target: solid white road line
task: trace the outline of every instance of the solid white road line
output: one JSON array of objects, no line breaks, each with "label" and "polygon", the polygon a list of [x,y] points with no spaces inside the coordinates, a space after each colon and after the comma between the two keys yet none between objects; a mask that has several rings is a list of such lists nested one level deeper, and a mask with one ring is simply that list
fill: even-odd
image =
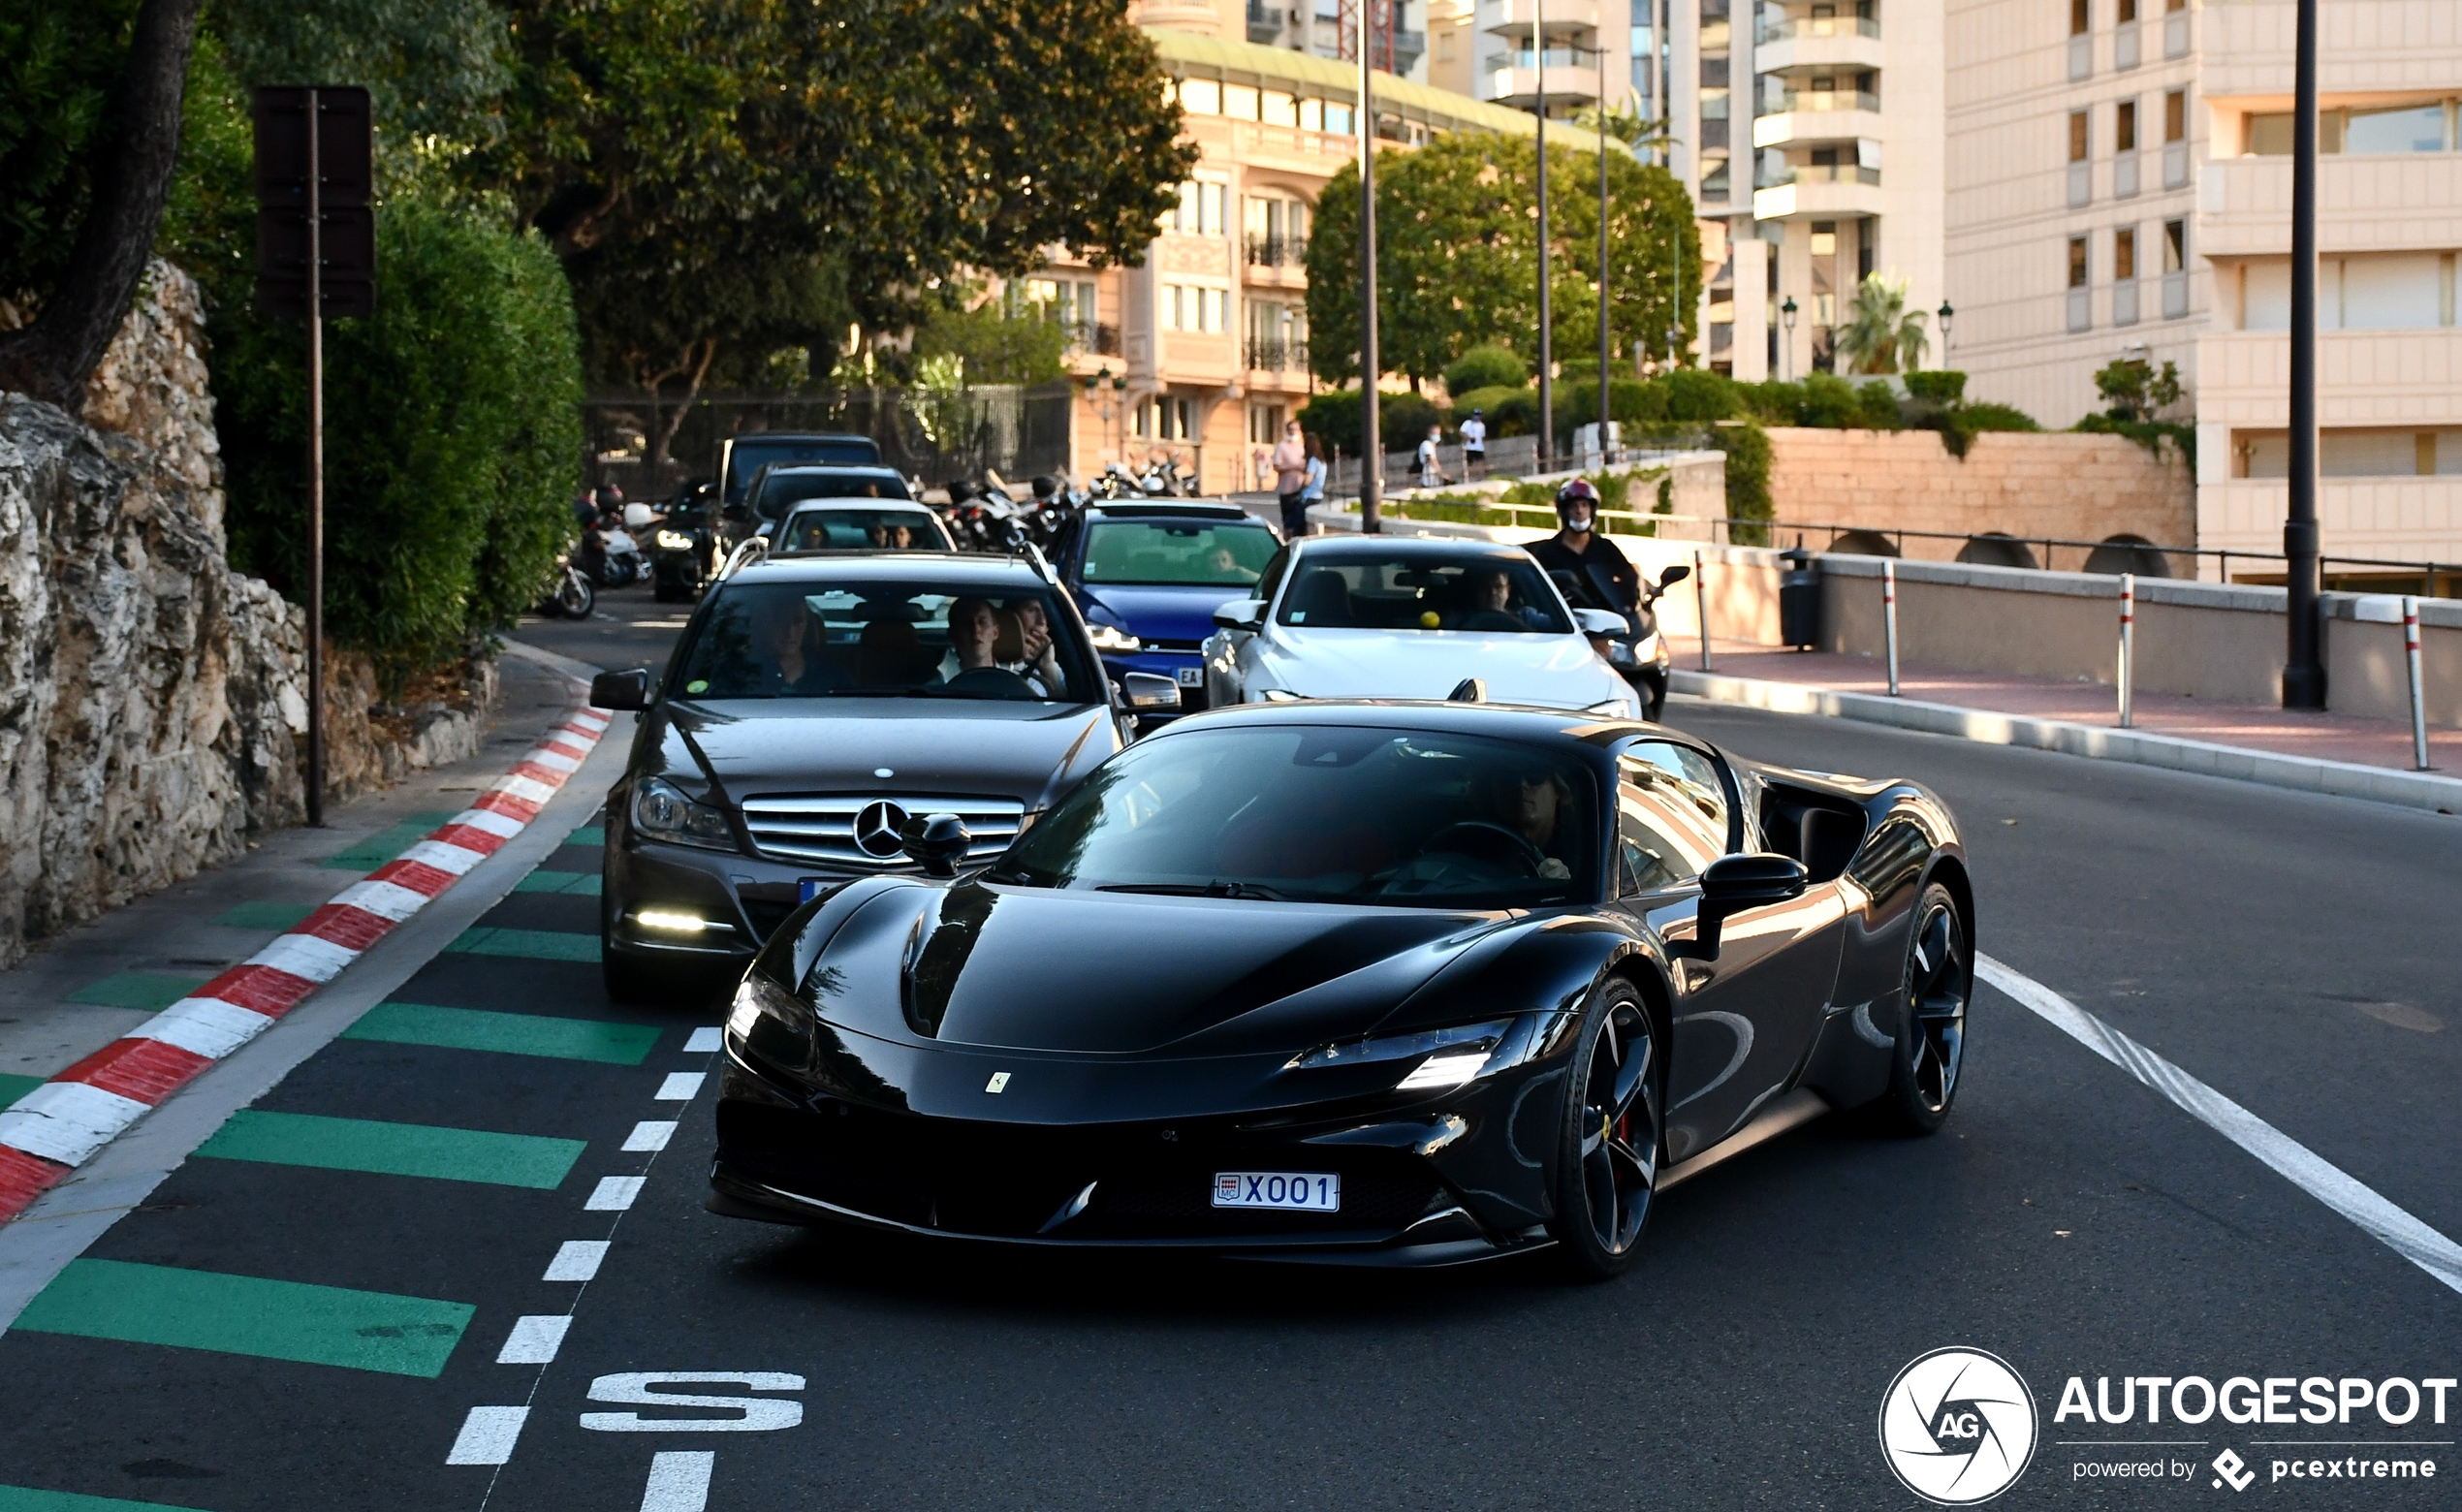
[{"label": "solid white road line", "polygon": [[654,1096],[654,1100],[673,1101],[688,1101],[697,1095],[706,1077],[704,1072],[673,1072],[666,1076]]},{"label": "solid white road line", "polygon": [[447,1457],[448,1465],[478,1465],[500,1466],[508,1463],[530,1408],[524,1405],[472,1406]]},{"label": "solid white road line", "polygon": [[655,1453],[640,1512],[706,1512],[714,1463],[713,1451],[667,1451]]},{"label": "solid white road line", "polygon": [[687,1054],[714,1053],[722,1048],[722,1027],[715,1025],[704,1025],[693,1030],[684,1049]]},{"label": "solid white road line", "polygon": [[1991,958],[1977,956],[1978,976],[2218,1132],[2449,1288],[2462,1293],[2462,1247],[2227,1097],[2057,992]]},{"label": "solid white road line", "polygon": [[561,1244],[542,1277],[546,1281],[588,1282],[594,1278],[610,1246],[608,1241],[567,1241]]},{"label": "solid white road line", "polygon": [[646,1177],[605,1177],[600,1180],[584,1205],[585,1211],[604,1212],[620,1212],[629,1210],[645,1184]]},{"label": "solid white road line", "polygon": [[553,1362],[573,1319],[568,1315],[525,1315],[518,1318],[496,1359],[499,1364],[521,1365],[546,1365]]},{"label": "solid white road line", "polygon": [[653,1152],[665,1150],[678,1126],[676,1121],[644,1120],[637,1123],[621,1148],[625,1152]]}]

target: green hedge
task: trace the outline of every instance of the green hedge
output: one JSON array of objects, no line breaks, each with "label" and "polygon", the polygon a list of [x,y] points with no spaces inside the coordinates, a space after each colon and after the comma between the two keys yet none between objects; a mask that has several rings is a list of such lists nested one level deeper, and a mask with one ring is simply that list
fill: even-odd
[{"label": "green hedge", "polygon": [[[377,209],[379,303],[373,318],[329,322],[326,339],[326,620],[333,640],[370,653],[393,681],[452,661],[507,628],[544,593],[557,552],[574,532],[568,502],[580,485],[582,378],[570,287],[544,241],[458,212],[395,199]],[[227,478],[232,560],[296,599],[304,584],[304,328],[258,319],[243,302],[227,299],[212,321],[212,368]]]}]

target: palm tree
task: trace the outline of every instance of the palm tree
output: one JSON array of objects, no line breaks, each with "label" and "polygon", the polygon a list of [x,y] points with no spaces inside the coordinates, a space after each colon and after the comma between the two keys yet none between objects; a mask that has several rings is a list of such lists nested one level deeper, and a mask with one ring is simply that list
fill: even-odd
[{"label": "palm tree", "polygon": [[1903,280],[1893,283],[1877,273],[1866,276],[1855,293],[1849,320],[1833,334],[1833,350],[1849,361],[1855,372],[1863,374],[1891,373],[1918,368],[1929,348],[1925,313],[1905,310],[1908,284]]}]

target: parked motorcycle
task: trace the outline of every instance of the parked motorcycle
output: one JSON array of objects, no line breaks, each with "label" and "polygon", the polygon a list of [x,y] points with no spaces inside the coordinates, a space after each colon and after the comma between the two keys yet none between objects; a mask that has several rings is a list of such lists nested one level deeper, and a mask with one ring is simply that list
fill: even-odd
[{"label": "parked motorcycle", "polygon": [[568,551],[558,554],[552,592],[538,607],[538,613],[546,616],[586,619],[594,610],[595,588],[588,574],[574,562],[572,552]]}]

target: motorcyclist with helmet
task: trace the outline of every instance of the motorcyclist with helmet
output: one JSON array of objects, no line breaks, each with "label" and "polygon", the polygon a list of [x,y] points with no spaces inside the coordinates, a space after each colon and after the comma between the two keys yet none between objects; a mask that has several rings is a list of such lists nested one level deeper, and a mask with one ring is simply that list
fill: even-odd
[{"label": "motorcyclist with helmet", "polygon": [[[1667,662],[1662,642],[1655,640],[1656,622],[1650,607],[1666,585],[1689,575],[1689,568],[1671,567],[1658,583],[1645,588],[1634,565],[1596,525],[1600,500],[1596,488],[1578,476],[1560,488],[1555,502],[1561,524],[1558,534],[1526,547],[1576,607],[1605,610],[1624,615],[1628,629],[1623,638],[1594,638],[1594,648],[1645,695],[1645,716],[1656,720],[1663,704],[1667,682]],[[1646,640],[1654,653],[1645,661],[1640,651]]]}]

